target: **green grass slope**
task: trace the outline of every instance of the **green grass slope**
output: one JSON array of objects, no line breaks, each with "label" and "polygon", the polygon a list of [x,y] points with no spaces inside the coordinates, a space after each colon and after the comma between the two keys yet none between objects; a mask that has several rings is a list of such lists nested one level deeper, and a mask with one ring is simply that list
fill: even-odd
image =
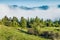
[{"label": "green grass slope", "polygon": [[15,28],[11,27],[7,27],[2,25],[0,25],[0,40],[47,40],[49,39],[42,38],[37,36],[31,35],[24,33],[21,32]]}]

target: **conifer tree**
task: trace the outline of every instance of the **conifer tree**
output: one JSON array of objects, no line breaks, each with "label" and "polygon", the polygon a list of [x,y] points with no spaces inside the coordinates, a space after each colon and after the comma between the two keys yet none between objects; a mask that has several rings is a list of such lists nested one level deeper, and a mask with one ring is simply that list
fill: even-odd
[{"label": "conifer tree", "polygon": [[12,19],[12,26],[14,27],[18,27],[19,25],[19,23],[18,18],[14,17]]},{"label": "conifer tree", "polygon": [[20,24],[22,28],[26,28],[27,26],[27,20],[23,17],[21,17]]}]

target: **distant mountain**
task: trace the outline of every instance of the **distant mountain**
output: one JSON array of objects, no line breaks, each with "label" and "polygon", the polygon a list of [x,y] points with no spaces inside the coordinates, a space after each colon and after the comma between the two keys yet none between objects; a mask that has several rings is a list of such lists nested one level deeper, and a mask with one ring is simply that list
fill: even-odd
[{"label": "distant mountain", "polygon": [[9,5],[10,8],[17,8],[19,6],[17,5]]},{"label": "distant mountain", "polygon": [[37,7],[43,10],[47,10],[49,7],[46,5],[42,5],[44,6]]},{"label": "distant mountain", "polygon": [[18,8],[26,10],[32,10],[37,9],[44,10],[48,10],[49,6],[45,5],[36,7],[30,7],[22,6],[14,5],[10,5],[11,8]]},{"label": "distant mountain", "polygon": [[58,5],[58,8],[60,8],[60,5]]},{"label": "distant mountain", "polygon": [[26,10],[32,10],[36,8],[32,7],[28,7],[22,6],[18,8],[20,8]]}]

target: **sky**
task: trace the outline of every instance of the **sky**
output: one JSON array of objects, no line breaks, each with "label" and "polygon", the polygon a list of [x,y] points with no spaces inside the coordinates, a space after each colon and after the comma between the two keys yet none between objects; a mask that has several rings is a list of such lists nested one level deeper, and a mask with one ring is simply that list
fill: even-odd
[{"label": "sky", "polygon": [[0,18],[4,17],[6,14],[8,17],[12,17],[15,16],[19,18],[23,16],[24,17],[26,18],[31,17],[29,18],[34,17],[38,16],[39,18],[43,18],[44,20],[49,19],[53,20],[58,19],[60,18],[60,0],[0,0]]}]

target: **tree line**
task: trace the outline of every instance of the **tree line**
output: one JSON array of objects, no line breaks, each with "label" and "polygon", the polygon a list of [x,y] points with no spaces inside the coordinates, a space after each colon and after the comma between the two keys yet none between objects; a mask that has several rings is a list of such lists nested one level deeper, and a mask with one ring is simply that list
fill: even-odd
[{"label": "tree line", "polygon": [[20,20],[16,17],[10,18],[12,17],[8,18],[7,16],[4,16],[4,18],[0,19],[0,24],[2,24],[6,26],[18,27],[25,28],[30,28],[43,27],[60,27],[60,20],[57,20],[53,21],[49,19],[45,20],[41,19],[36,16],[35,18],[30,18],[26,19],[23,17],[22,16]]}]

